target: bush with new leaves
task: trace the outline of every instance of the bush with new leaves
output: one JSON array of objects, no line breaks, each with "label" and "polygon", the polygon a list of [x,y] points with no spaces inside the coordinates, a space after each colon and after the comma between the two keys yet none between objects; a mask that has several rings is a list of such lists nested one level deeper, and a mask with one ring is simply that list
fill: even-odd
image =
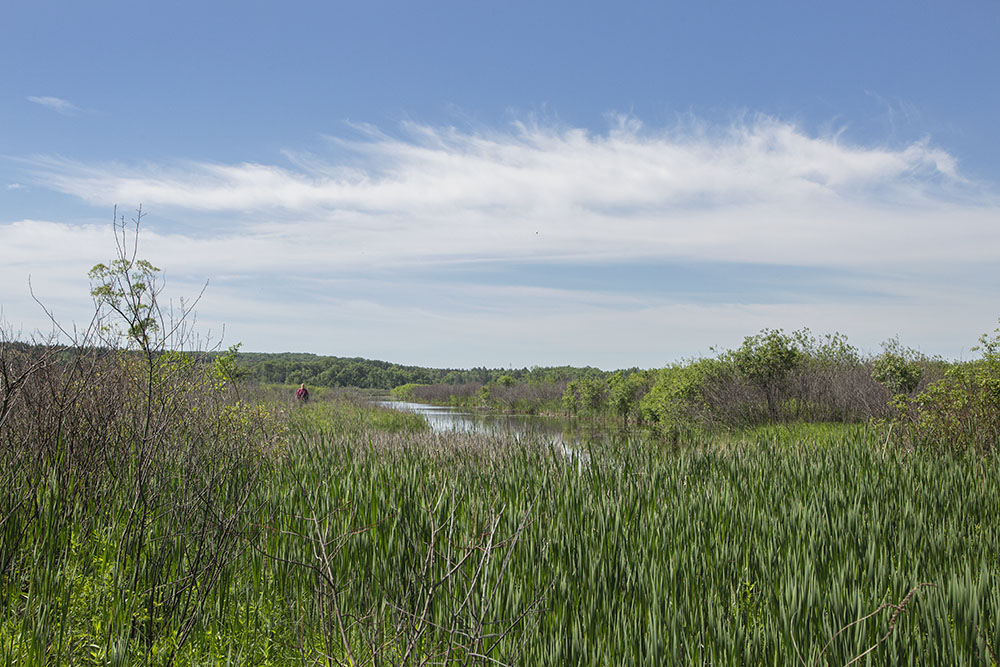
[{"label": "bush with new leaves", "polygon": [[913,445],[940,450],[986,453],[994,451],[1000,441],[1000,328],[991,334],[982,334],[979,345],[972,349],[982,353],[981,359],[954,365],[948,369],[942,379],[929,385],[918,396],[900,402],[902,409],[900,419],[908,428],[904,430]]},{"label": "bush with new leaves", "polygon": [[883,343],[884,352],[872,362],[872,378],[884,386],[894,396],[913,393],[917,389],[923,374],[923,370],[919,363],[921,355],[905,348],[899,342],[897,337]]}]

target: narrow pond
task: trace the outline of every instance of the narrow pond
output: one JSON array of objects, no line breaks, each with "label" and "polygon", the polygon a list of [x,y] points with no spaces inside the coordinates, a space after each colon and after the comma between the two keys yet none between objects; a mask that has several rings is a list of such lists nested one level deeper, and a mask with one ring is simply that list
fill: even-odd
[{"label": "narrow pond", "polygon": [[597,439],[604,440],[620,433],[620,429],[587,419],[571,419],[547,416],[529,415],[512,415],[464,410],[459,408],[393,400],[381,400],[381,405],[397,410],[416,413],[424,417],[434,432],[465,432],[495,434],[511,433],[516,436],[540,437],[565,446]]}]

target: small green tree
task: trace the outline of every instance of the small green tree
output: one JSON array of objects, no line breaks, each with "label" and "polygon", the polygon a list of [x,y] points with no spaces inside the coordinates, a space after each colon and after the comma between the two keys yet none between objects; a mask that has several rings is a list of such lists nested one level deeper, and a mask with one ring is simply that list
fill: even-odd
[{"label": "small green tree", "polygon": [[681,434],[706,423],[708,410],[705,402],[704,389],[719,374],[722,364],[716,359],[704,358],[676,364],[651,373],[652,385],[647,393],[640,399],[638,408],[642,421],[654,425],[664,437],[676,441]]},{"label": "small green tree", "polygon": [[[95,265],[88,274],[100,329],[106,346],[122,350],[121,359],[126,370],[128,389],[126,396],[133,406],[134,412],[143,416],[130,436],[134,447],[138,486],[144,488],[147,473],[146,466],[157,440],[154,434],[168,428],[182,402],[178,399],[200,384],[191,375],[202,374],[201,382],[213,380],[197,369],[191,356],[181,351],[186,340],[184,325],[202,295],[189,304],[182,302],[178,311],[163,310],[159,299],[162,289],[158,268],[147,260],[138,258],[138,237],[144,215],[140,205],[130,224],[114,210],[113,225],[117,254],[108,262]],[[225,355],[222,362],[231,374],[236,370]]]},{"label": "small green tree", "polygon": [[720,357],[722,361],[729,364],[749,385],[758,389],[763,394],[769,419],[774,420],[778,418],[780,402],[785,393],[787,377],[804,359],[804,355],[793,337],[786,334],[780,329],[764,329],[758,335],[746,337],[740,348],[727,352]]},{"label": "small green tree", "polygon": [[581,412],[593,413],[598,411],[603,404],[607,395],[608,385],[602,378],[595,377],[577,378],[568,383],[561,400],[563,407],[572,414],[577,414]]},{"label": "small green tree", "polygon": [[582,409],[586,411],[593,412],[598,411],[604,402],[607,395],[608,385],[602,378],[585,378],[580,381],[580,401]]},{"label": "small green tree", "polygon": [[[108,262],[95,265],[88,274],[102,331],[109,343],[118,343],[141,350],[148,359],[167,347],[180,348],[185,342],[184,325],[205,290],[191,303],[181,300],[179,310],[163,310],[159,298],[163,288],[160,278],[160,269],[147,260],[138,258],[138,237],[144,214],[140,205],[130,223],[114,209],[113,227],[117,252],[115,257]],[[108,309],[113,317],[109,318]]]},{"label": "small green tree", "polygon": [[628,372],[618,371],[608,380],[609,394],[608,402],[614,412],[627,421],[632,417],[641,420],[639,405],[642,398],[649,390],[650,382],[648,373],[644,371]]},{"label": "small green tree", "polygon": [[207,372],[214,389],[218,391],[225,391],[229,386],[238,387],[241,381],[247,377],[247,371],[238,364],[237,357],[242,344],[238,343],[229,347],[227,351],[215,357]]},{"label": "small green tree", "polygon": [[872,378],[887,388],[892,396],[902,395],[908,395],[915,391],[919,384],[922,377],[923,371],[917,359],[917,354],[901,345],[897,337],[883,342],[883,353],[872,362]]},{"label": "small green tree", "polygon": [[838,332],[824,334],[818,336],[814,334],[807,328],[803,328],[792,333],[794,344],[811,363],[825,365],[853,366],[861,363],[861,356],[856,348],[850,344],[846,336]]},{"label": "small green tree", "polygon": [[123,336],[127,344],[133,344],[147,352],[158,346],[157,335],[161,329],[159,321],[160,315],[157,299],[160,289],[157,284],[157,275],[160,270],[147,261],[133,257],[118,257],[107,264],[101,263],[94,266],[88,274],[92,284],[91,293],[95,300],[98,309],[109,308],[117,314],[126,327],[124,334],[118,334],[117,323],[103,323],[103,331],[108,334]]}]

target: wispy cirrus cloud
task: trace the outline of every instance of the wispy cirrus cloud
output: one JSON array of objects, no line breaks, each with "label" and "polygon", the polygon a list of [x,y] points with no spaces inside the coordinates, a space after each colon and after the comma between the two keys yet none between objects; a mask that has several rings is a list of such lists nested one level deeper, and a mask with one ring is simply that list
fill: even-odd
[{"label": "wispy cirrus cloud", "polygon": [[92,165],[60,159],[37,159],[39,171],[51,186],[96,203],[135,197],[145,202],[201,210],[284,209],[294,211],[323,209],[394,210],[576,208],[706,207],[771,200],[794,201],[825,196],[877,195],[883,198],[925,196],[935,185],[960,182],[954,157],[924,141],[896,149],[845,145],[835,137],[811,137],[795,126],[766,117],[717,130],[700,125],[647,133],[638,122],[624,117],[604,135],[577,129],[517,123],[508,131],[477,132],[407,123],[398,137],[361,125],[362,139],[328,138],[340,160],[288,153],[292,167],[256,163],[224,164],[189,162],[155,165]]},{"label": "wispy cirrus cloud", "polygon": [[83,110],[67,100],[58,97],[50,96],[28,96],[27,100],[63,115],[72,116],[81,113]]},{"label": "wispy cirrus cloud", "polygon": [[578,129],[519,123],[506,130],[471,132],[408,123],[397,137],[363,126],[355,138],[328,138],[327,156],[289,153],[287,164],[177,162],[166,164],[90,164],[46,156],[29,161],[38,183],[98,205],[140,201],[150,209],[184,210],[184,215],[213,219],[211,236],[220,237],[238,231],[249,258],[256,244],[305,263],[416,262],[475,259],[534,259],[623,260],[660,257],[726,261],[854,265],[878,261],[913,261],[943,251],[968,259],[994,252],[981,244],[969,245],[961,234],[979,235],[1000,242],[995,224],[996,198],[979,191],[959,174],[955,157],[925,141],[896,148],[849,145],[834,136],[811,136],[792,124],[765,117],[720,128],[694,122],[661,131],[647,131],[633,118],[621,118],[603,135]]}]

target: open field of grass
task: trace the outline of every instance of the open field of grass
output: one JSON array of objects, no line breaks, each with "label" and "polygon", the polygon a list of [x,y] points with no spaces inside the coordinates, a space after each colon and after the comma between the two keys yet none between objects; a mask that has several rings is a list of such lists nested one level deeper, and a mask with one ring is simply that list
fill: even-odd
[{"label": "open field of grass", "polygon": [[244,403],[216,440],[194,441],[192,432],[174,434],[140,467],[111,442],[84,467],[65,451],[19,459],[9,438],[0,467],[0,663],[14,665],[73,664],[503,664],[548,665],[673,664],[745,665],[884,664],[995,665],[1000,639],[1000,464],[997,454],[958,456],[899,450],[863,426],[787,427],[700,437],[676,445],[637,439],[594,444],[570,457],[543,441],[465,434],[431,434],[412,416],[375,410],[359,401],[319,395],[306,407],[270,398]]}]

